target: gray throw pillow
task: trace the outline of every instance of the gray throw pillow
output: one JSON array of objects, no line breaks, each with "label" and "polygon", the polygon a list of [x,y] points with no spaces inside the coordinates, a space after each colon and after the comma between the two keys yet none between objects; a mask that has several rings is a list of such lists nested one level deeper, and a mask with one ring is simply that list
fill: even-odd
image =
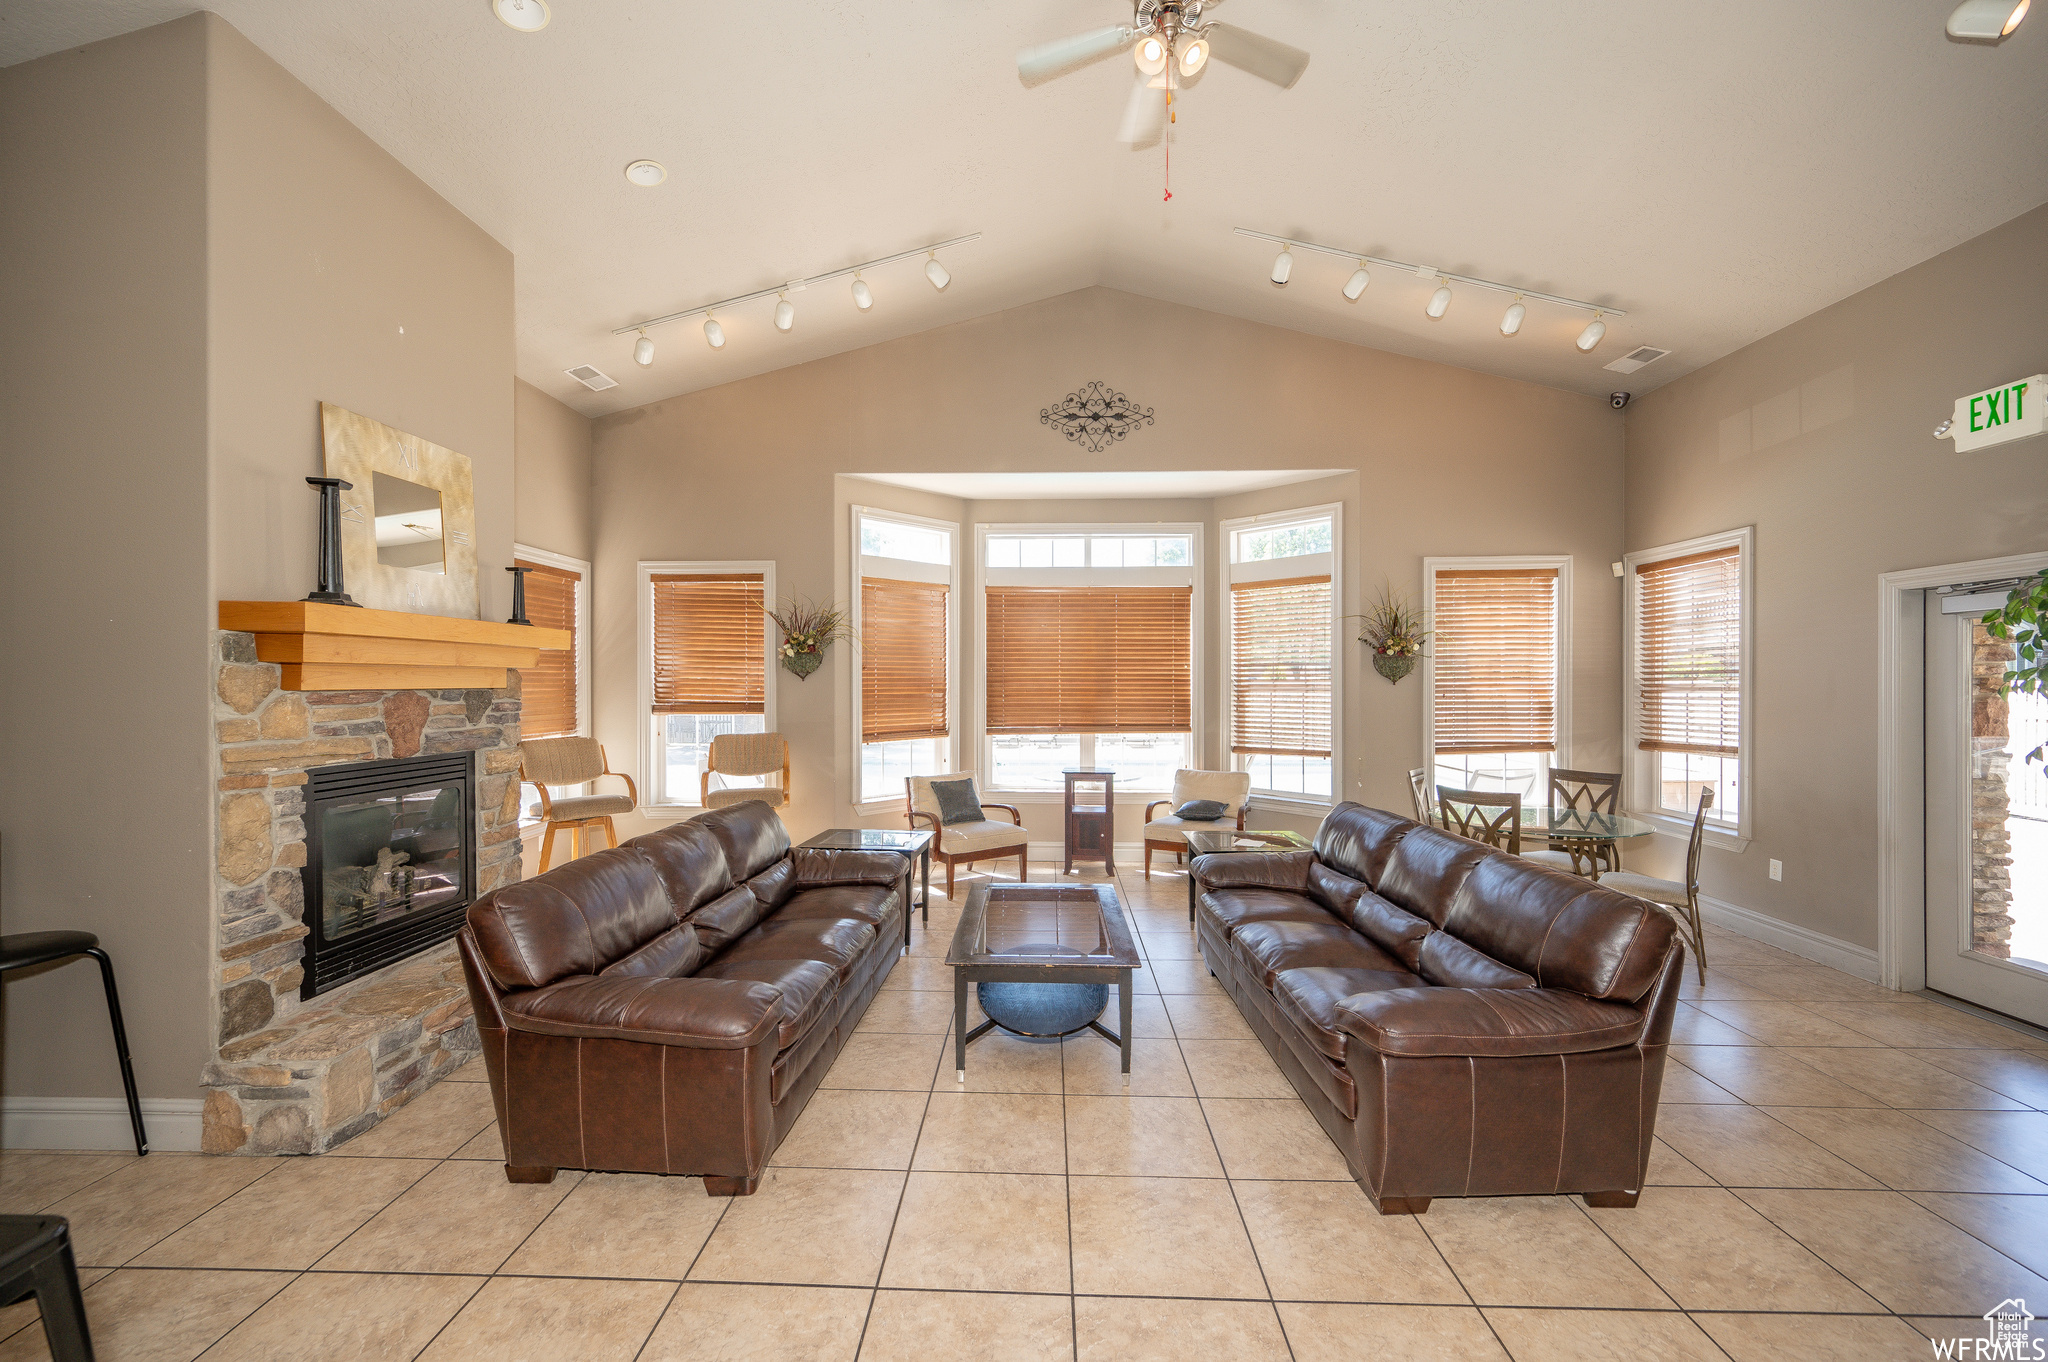
[{"label": "gray throw pillow", "polygon": [[947,780],[933,780],[931,786],[942,824],[949,825],[983,821],[983,813],[974,780],[970,777]]},{"label": "gray throw pillow", "polygon": [[1173,811],[1173,816],[1186,821],[1216,821],[1223,817],[1228,807],[1224,802],[1213,800],[1189,800]]}]

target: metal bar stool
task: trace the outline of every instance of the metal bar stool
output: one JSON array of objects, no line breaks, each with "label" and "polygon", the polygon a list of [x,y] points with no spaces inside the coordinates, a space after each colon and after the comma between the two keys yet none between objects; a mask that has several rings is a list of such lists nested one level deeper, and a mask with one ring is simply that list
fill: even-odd
[{"label": "metal bar stool", "polygon": [[12,1304],[34,1295],[39,1305],[45,1335],[53,1362],[93,1362],[94,1356],[66,1218],[43,1215],[0,1215],[0,1303]]},{"label": "metal bar stool", "polygon": [[84,955],[93,956],[99,963],[138,1156],[146,1155],[148,1147],[111,959],[94,934],[80,931],[49,931],[0,935],[0,973]]}]

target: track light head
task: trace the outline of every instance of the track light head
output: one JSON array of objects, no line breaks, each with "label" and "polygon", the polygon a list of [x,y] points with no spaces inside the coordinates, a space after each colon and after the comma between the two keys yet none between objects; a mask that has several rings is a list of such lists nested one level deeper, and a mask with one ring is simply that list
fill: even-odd
[{"label": "track light head", "polygon": [[1998,42],[2013,32],[2026,16],[2031,0],[1965,0],[1952,13],[1946,25],[1946,33],[1952,38],[1969,41]]},{"label": "track light head", "polygon": [[1596,310],[1593,320],[1584,328],[1575,341],[1576,347],[1582,352],[1590,352],[1599,344],[1605,333],[1606,327],[1600,311]]},{"label": "track light head", "polygon": [[1133,48],[1133,57],[1138,70],[1149,76],[1158,76],[1165,70],[1170,55],[1165,40],[1155,35],[1145,35],[1140,38]]},{"label": "track light head", "polygon": [[1270,276],[1273,283],[1277,285],[1285,285],[1290,278],[1293,259],[1290,246],[1285,246],[1274,262]]},{"label": "track light head", "polygon": [[716,349],[722,348],[727,341],[721,325],[715,318],[707,314],[703,330],[707,342],[711,348]]},{"label": "track light head", "polygon": [[1452,291],[1448,283],[1440,279],[1438,286],[1431,296],[1426,307],[1426,314],[1431,320],[1440,319],[1447,313],[1452,301]]},{"label": "track light head", "polygon": [[1500,325],[1500,332],[1505,337],[1515,336],[1520,330],[1526,314],[1526,308],[1519,293],[1506,311]]},{"label": "track light head", "polygon": [[774,325],[780,331],[787,333],[793,328],[795,317],[795,310],[793,305],[784,294],[778,296],[778,300],[774,313]]},{"label": "track light head", "polygon": [[652,340],[648,338],[643,330],[634,346],[633,357],[636,363],[643,367],[651,366],[654,358],[655,349]]},{"label": "track light head", "polygon": [[1342,293],[1347,300],[1356,301],[1366,290],[1370,283],[1370,275],[1362,260],[1359,266],[1343,286]]},{"label": "track light head", "polygon": [[858,309],[865,311],[870,309],[873,305],[874,299],[869,286],[856,271],[851,287],[852,295]]},{"label": "track light head", "polygon": [[935,252],[931,252],[924,268],[924,273],[935,289],[942,291],[950,284],[950,274],[938,260]]}]

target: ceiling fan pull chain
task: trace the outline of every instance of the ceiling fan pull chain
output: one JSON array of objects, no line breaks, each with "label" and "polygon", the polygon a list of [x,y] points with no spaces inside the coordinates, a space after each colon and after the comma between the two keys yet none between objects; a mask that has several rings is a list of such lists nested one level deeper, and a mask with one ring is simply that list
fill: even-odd
[{"label": "ceiling fan pull chain", "polygon": [[1170,147],[1173,124],[1176,118],[1176,112],[1173,105],[1173,85],[1169,78],[1166,92],[1168,116],[1168,125],[1162,134],[1162,145],[1164,153],[1165,174],[1164,179],[1164,202],[1170,202],[1173,197],[1170,186]]}]

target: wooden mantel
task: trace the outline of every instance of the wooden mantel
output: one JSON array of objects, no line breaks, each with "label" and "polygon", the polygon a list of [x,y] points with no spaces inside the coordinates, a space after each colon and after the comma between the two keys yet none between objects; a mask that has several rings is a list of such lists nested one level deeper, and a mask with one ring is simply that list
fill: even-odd
[{"label": "wooden mantel", "polygon": [[540,651],[571,648],[573,636],[565,630],[299,601],[221,601],[217,610],[221,630],[254,633],[258,660],[281,665],[281,690],[296,691],[501,688],[507,684],[507,670],[535,667]]}]

